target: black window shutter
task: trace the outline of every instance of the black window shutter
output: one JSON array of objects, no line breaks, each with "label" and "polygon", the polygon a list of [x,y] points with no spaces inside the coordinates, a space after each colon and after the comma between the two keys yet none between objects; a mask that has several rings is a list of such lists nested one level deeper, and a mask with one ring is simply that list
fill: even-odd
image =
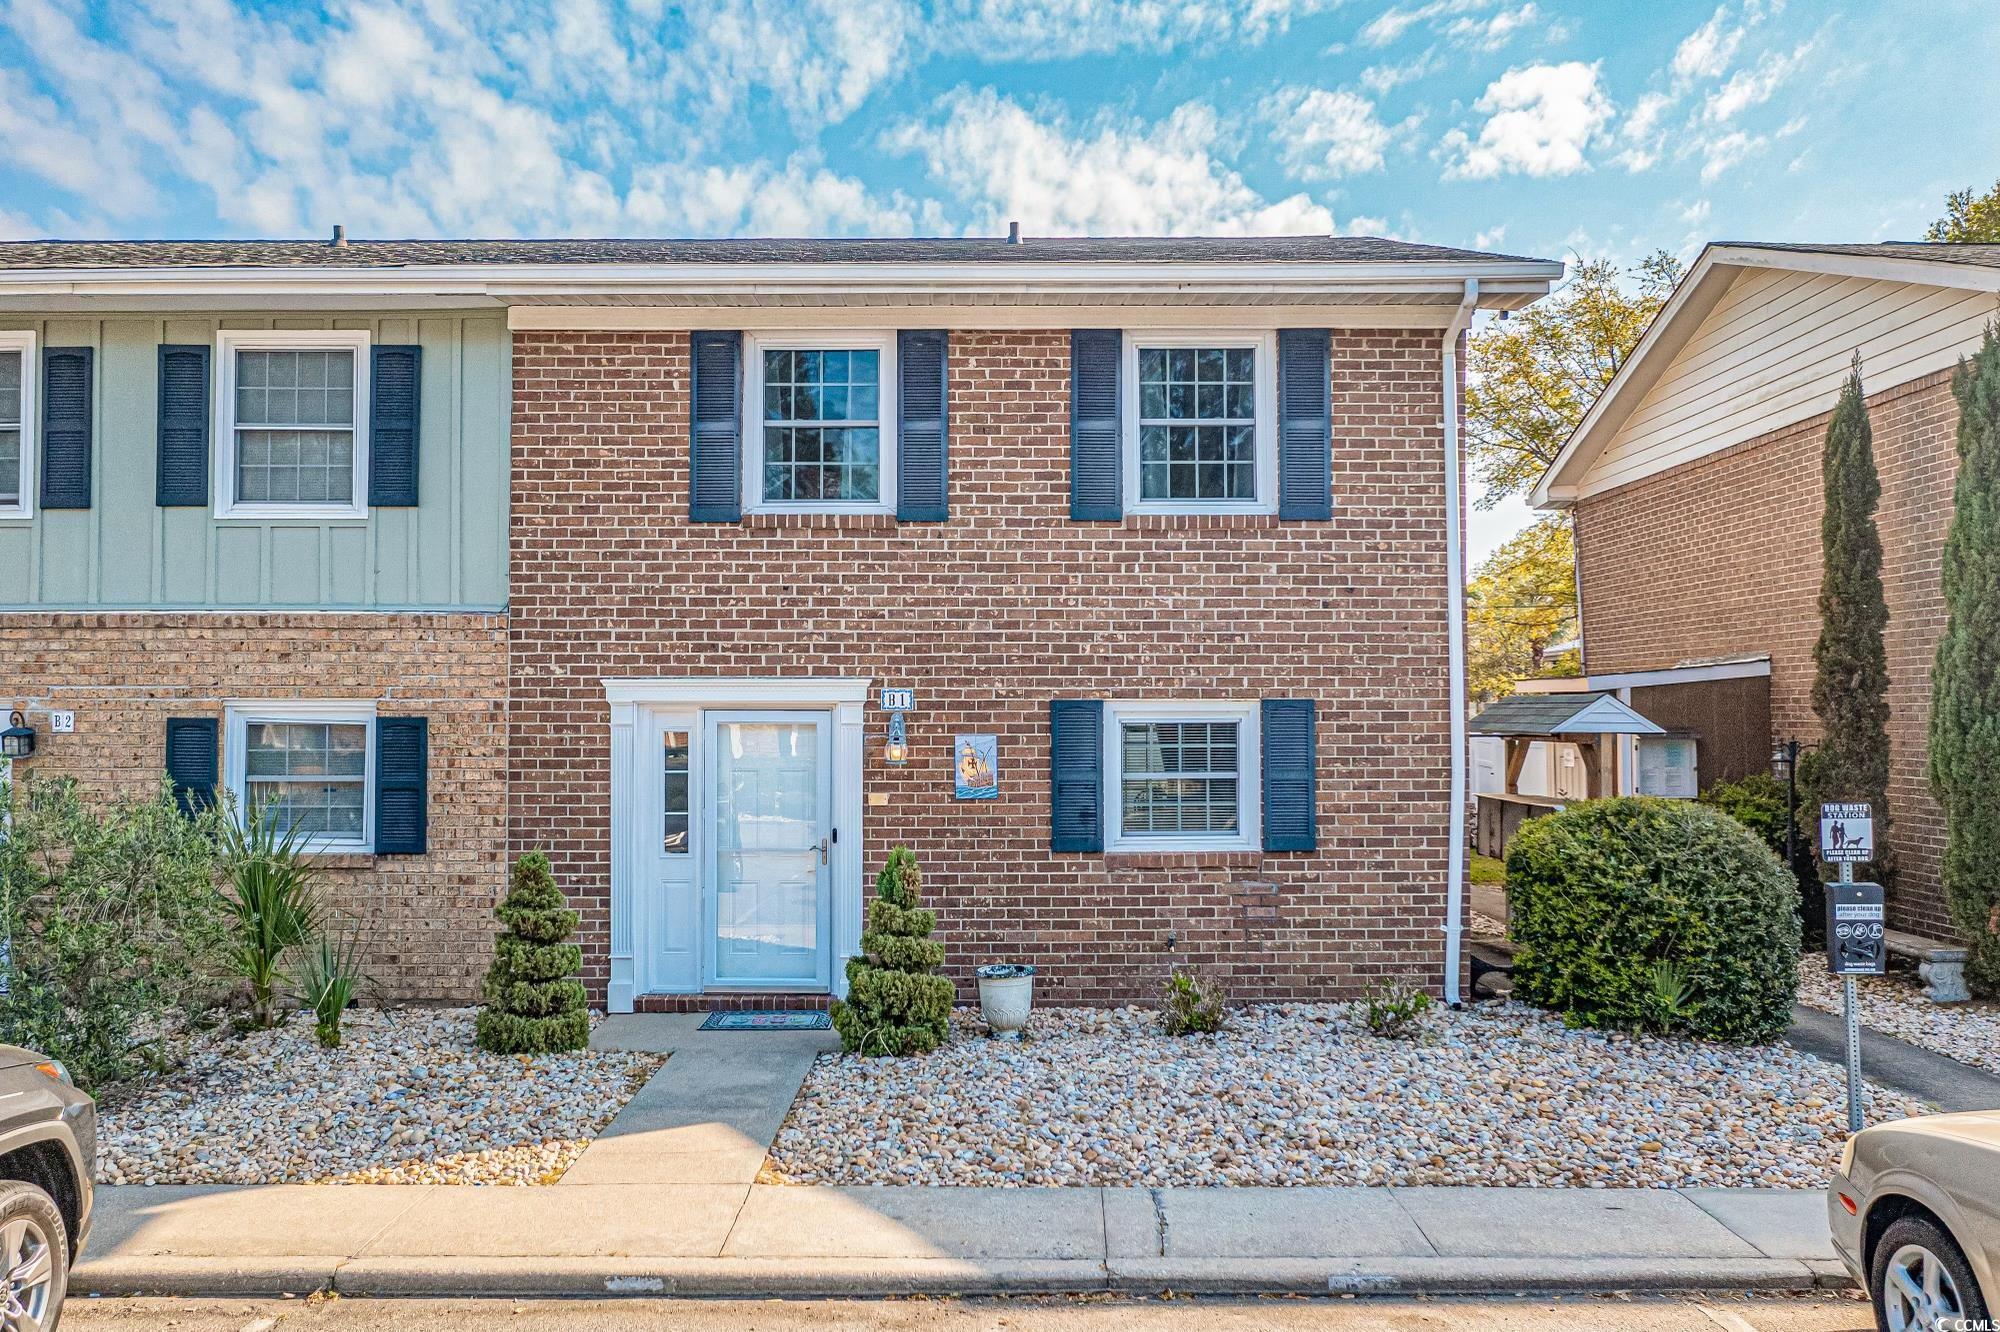
[{"label": "black window shutter", "polygon": [[1119,389],[1122,337],[1120,330],[1077,330],[1071,332],[1071,519],[1077,521],[1119,521],[1122,517],[1122,475]]},{"label": "black window shutter", "polygon": [[42,461],[40,504],[45,509],[89,509],[92,499],[93,385],[94,349],[89,347],[45,347],[42,368]]},{"label": "black window shutter", "polygon": [[161,507],[205,506],[209,503],[210,409],[210,347],[202,344],[159,346],[158,351],[157,463],[156,504]]},{"label": "black window shutter", "polygon": [[741,333],[733,331],[696,331],[691,334],[692,409],[691,416],[690,517],[695,522],[738,522],[741,518]]},{"label": "black window shutter", "polygon": [[1315,706],[1311,699],[1269,699],[1261,701],[1262,838],[1265,851],[1312,851],[1316,849],[1316,819]]},{"label": "black window shutter", "polygon": [[1104,705],[1100,700],[1058,699],[1050,703],[1050,733],[1052,776],[1051,797],[1051,850],[1058,852],[1101,852],[1104,848],[1102,821],[1102,736]]},{"label": "black window shutter", "polygon": [[947,333],[941,330],[902,330],[898,334],[897,518],[903,522],[947,522],[949,506],[947,447],[948,413],[947,388]]},{"label": "black window shutter", "polygon": [[166,724],[166,768],[177,804],[185,814],[213,806],[219,776],[218,721],[215,717],[168,717]]},{"label": "black window shutter", "polygon": [[371,352],[369,426],[369,505],[405,508],[418,505],[421,378],[421,347],[416,345],[375,345]]},{"label": "black window shutter", "polygon": [[375,853],[380,854],[423,854],[427,849],[427,806],[428,730],[426,717],[378,717],[376,723],[376,778]]},{"label": "black window shutter", "polygon": [[1278,333],[1279,466],[1279,517],[1292,520],[1328,520],[1332,518],[1331,485],[1330,339],[1327,329],[1284,329]]}]

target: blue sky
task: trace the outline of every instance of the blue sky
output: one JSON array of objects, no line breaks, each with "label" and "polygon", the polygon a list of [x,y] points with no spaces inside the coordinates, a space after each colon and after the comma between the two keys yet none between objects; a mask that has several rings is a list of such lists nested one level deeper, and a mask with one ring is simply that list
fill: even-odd
[{"label": "blue sky", "polygon": [[[313,6],[224,0],[0,0],[0,236],[318,236],[340,221],[356,236],[996,233],[1017,218],[1028,234],[1358,232],[1556,257],[1634,258],[1659,247],[1690,255],[1707,238],[1862,240],[1918,236],[1949,190],[2000,179],[2000,2],[1919,0],[1868,5],[1766,0],[1209,0],[721,0],[685,7],[644,0],[502,4],[479,0],[364,0]],[[1475,555],[1520,518],[1507,513],[1475,522]]]}]

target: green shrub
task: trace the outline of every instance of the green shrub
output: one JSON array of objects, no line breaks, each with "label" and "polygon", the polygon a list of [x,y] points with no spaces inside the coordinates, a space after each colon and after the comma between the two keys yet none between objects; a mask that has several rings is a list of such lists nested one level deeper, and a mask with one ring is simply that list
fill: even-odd
[{"label": "green shrub", "polygon": [[321,934],[305,949],[299,967],[299,994],[315,1014],[315,1037],[323,1048],[337,1048],[341,1043],[340,1020],[362,980],[360,935],[351,929],[335,934]]},{"label": "green shrub", "polygon": [[1406,983],[1373,986],[1365,994],[1361,1004],[1363,1021],[1373,1035],[1386,1039],[1410,1039],[1422,1034],[1425,1017],[1432,1005],[1432,997],[1423,989]]},{"label": "green shrub", "polygon": [[1784,853],[1786,825],[1786,788],[1768,773],[1754,773],[1737,781],[1718,781],[1700,794],[1699,801],[1728,814],[1754,833],[1782,858]]},{"label": "green shrub", "polygon": [[932,1051],[946,1041],[955,989],[949,980],[934,973],[944,960],[943,945],[929,937],[935,927],[935,913],[920,906],[920,874],[916,858],[906,846],[894,846],[877,878],[877,897],[869,902],[861,944],[863,955],[847,961],[848,997],[832,1004],[831,1017],[846,1051],[879,1055],[911,1055]]},{"label": "green shrub", "polygon": [[579,923],[580,913],[570,907],[557,887],[546,855],[533,851],[517,859],[512,871],[509,892],[495,913],[509,931],[496,940],[496,955],[484,981],[485,1006],[475,1018],[475,1035],[479,1048],[496,1053],[530,1054],[584,1049],[589,1039],[587,1000],[583,985],[574,977],[582,965],[579,945],[567,941]]},{"label": "green shrub", "polygon": [[1220,983],[1199,971],[1175,969],[1166,982],[1162,1007],[1162,1024],[1167,1035],[1174,1036],[1219,1032],[1227,1023],[1227,997]]},{"label": "green shrub", "polygon": [[261,805],[252,808],[241,824],[225,815],[222,822],[223,864],[230,891],[223,895],[234,929],[226,960],[231,970],[246,983],[253,1021],[260,1027],[271,1028],[281,1020],[280,993],[293,980],[287,969],[297,954],[317,938],[326,915],[318,891],[318,868],[295,824],[279,829],[274,812]]},{"label": "green shrub", "polygon": [[[29,778],[12,793],[12,824],[0,841],[0,953],[7,983],[0,1000],[0,1039],[49,1054],[65,1064],[80,1084],[90,1089],[162,1062],[156,1042],[179,1018],[215,1000],[228,936],[226,909],[215,887],[221,813],[184,814],[165,783],[149,797],[86,803],[73,780]],[[0,785],[0,805],[11,794]]]},{"label": "green shrub", "polygon": [[1697,802],[1630,797],[1583,802],[1523,825],[1510,847],[1507,864],[1515,955],[1515,995],[1559,1012],[1576,1025],[1666,1032],[1742,1042],[1771,1040],[1789,1024],[1800,946],[1796,883],[1768,847],[1736,820]]}]

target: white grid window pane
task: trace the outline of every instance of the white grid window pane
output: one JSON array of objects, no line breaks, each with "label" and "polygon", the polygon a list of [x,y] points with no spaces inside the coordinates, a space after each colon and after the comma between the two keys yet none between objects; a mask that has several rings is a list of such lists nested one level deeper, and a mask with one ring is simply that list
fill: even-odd
[{"label": "white grid window pane", "polygon": [[1237,722],[1143,722],[1121,726],[1121,826],[1128,836],[1169,836],[1236,833],[1239,825],[1240,748]]},{"label": "white grid window pane", "polygon": [[663,759],[663,851],[668,854],[686,854],[689,850],[690,810],[690,762],[689,732],[671,731],[664,734]]},{"label": "white grid window pane", "polygon": [[775,502],[828,500],[872,503],[880,498],[880,353],[874,350],[801,350],[769,350],[763,353],[764,499]]},{"label": "white grid window pane", "polygon": [[248,810],[260,810],[280,828],[292,830],[302,836],[359,839],[364,833],[367,727],[364,723],[252,722],[245,726],[245,802]]},{"label": "white grid window pane", "polygon": [[346,350],[277,350],[239,350],[235,391],[237,499],[245,503],[352,503],[354,496],[354,352]]},{"label": "white grid window pane", "polygon": [[1140,497],[1149,500],[1254,500],[1256,491],[1255,460],[1255,351],[1250,348],[1140,347],[1138,354]]},{"label": "white grid window pane", "polygon": [[23,355],[19,350],[0,352],[0,503],[17,504],[21,497],[21,439],[23,388]]}]

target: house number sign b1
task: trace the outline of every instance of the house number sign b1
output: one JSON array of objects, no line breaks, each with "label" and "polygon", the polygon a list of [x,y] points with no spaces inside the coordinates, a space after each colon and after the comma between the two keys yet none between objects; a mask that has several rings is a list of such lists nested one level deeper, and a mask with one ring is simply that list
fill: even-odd
[{"label": "house number sign b1", "polygon": [[905,688],[881,688],[879,698],[879,705],[882,710],[892,712],[905,712],[914,710],[914,690]]}]

